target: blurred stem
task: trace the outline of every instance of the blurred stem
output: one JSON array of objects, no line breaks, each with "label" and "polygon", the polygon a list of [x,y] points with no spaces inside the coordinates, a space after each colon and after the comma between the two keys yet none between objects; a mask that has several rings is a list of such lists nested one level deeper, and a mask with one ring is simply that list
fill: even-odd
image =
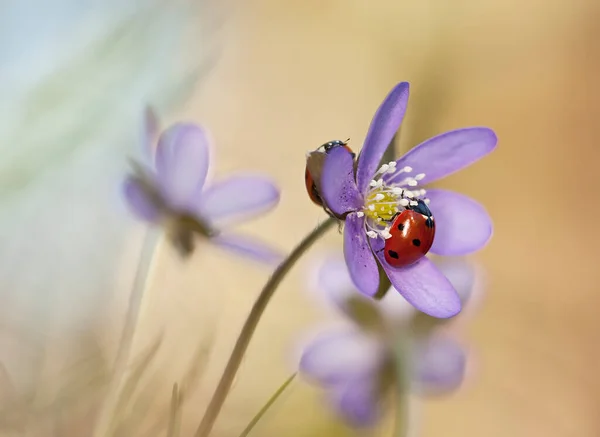
[{"label": "blurred stem", "polygon": [[410,408],[410,370],[408,360],[408,346],[405,341],[401,341],[396,344],[395,353],[395,368],[396,394],[396,404],[395,437],[409,437]]},{"label": "blurred stem", "polygon": [[180,416],[179,412],[180,406],[180,391],[176,382],[173,387],[172,392],[170,411],[170,415],[168,427],[167,432],[167,437],[176,437],[179,435],[180,421]]},{"label": "blurred stem", "polygon": [[280,284],[287,274],[306,251],[336,223],[337,219],[329,217],[302,240],[299,244],[277,268],[267,282],[255,302],[238,338],[212,398],[196,432],[194,437],[207,437],[211,431],[227,396],[247,348],[259,322],[269,302]]},{"label": "blurred stem", "polygon": [[125,383],[127,367],[130,358],[133,341],[140,316],[142,303],[147,287],[149,277],[154,265],[156,250],[159,240],[153,231],[149,229],[145,237],[133,285],[124,326],[112,371],[110,382],[103,407],[100,411],[93,435],[99,437],[110,435],[112,428],[112,418],[119,402],[119,397]]},{"label": "blurred stem", "polygon": [[247,437],[255,426],[267,412],[272,405],[274,404],[296,377],[297,373],[293,373],[275,392],[269,399],[265,405],[258,412],[242,432],[239,437]]}]

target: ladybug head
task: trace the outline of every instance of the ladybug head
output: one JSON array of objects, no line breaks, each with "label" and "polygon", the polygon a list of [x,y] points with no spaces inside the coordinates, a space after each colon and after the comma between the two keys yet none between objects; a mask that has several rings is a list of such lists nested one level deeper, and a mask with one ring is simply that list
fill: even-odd
[{"label": "ladybug head", "polygon": [[406,208],[407,209],[417,212],[427,217],[432,217],[432,214],[429,208],[424,200],[420,199],[416,199],[417,204],[413,205],[409,204]]}]

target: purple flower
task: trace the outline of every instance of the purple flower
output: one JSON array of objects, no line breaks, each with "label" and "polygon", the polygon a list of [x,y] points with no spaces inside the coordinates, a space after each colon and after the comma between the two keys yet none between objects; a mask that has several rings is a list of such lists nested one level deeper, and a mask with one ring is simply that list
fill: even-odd
[{"label": "purple flower", "polygon": [[[442,326],[446,320],[432,318],[417,312],[397,293],[388,293],[379,301],[368,298],[355,289],[344,261],[329,259],[319,271],[318,282],[327,299],[351,321],[343,327],[322,333],[304,349],[300,362],[300,372],[311,381],[325,388],[326,392],[336,411],[353,426],[366,427],[376,423],[388,398],[396,384],[396,368],[404,368],[408,375],[409,385],[406,389],[418,394],[426,395],[443,394],[451,392],[459,387],[464,377],[467,358],[465,350]],[[451,278],[464,303],[470,298],[474,282],[474,272],[469,265],[463,262],[440,263],[440,268]],[[403,353],[399,359],[395,352],[398,342],[403,342]],[[422,317],[427,317],[429,323],[423,323]]]},{"label": "purple flower", "polygon": [[221,246],[264,262],[277,263],[282,259],[280,253],[247,236],[229,233],[229,226],[242,222],[273,208],[279,201],[279,191],[270,180],[261,175],[247,174],[236,175],[209,185],[206,181],[209,169],[209,139],[205,130],[196,124],[178,123],[165,130],[156,143],[158,124],[152,112],[148,110],[146,114],[141,143],[147,155],[154,159],[154,171],[133,162],[134,173],[126,178],[123,185],[124,196],[132,212],[139,218],[153,224],[159,224],[166,227],[174,243],[186,256],[194,249],[194,235],[200,235]]},{"label": "purple flower", "polygon": [[425,257],[406,267],[394,267],[387,263],[384,254],[385,239],[390,238],[390,221],[408,206],[414,206],[420,198],[428,205],[435,219],[435,237],[430,252],[440,255],[464,255],[482,248],[492,236],[492,223],[484,208],[472,199],[454,192],[440,189],[423,190],[422,184],[432,183],[469,165],[491,152],[496,147],[497,139],[492,130],[480,126],[450,131],[430,139],[415,147],[398,160],[379,167],[380,160],[403,120],[409,95],[409,84],[404,82],[397,85],[384,100],[373,119],[355,169],[351,154],[343,147],[333,149],[326,156],[320,176],[320,189],[327,208],[339,217],[345,219],[344,242],[344,254],[353,282],[362,293],[372,297],[377,293],[380,282],[379,264],[393,285],[405,299],[422,312],[438,318],[447,318],[456,315],[461,309],[460,299],[448,279]]}]

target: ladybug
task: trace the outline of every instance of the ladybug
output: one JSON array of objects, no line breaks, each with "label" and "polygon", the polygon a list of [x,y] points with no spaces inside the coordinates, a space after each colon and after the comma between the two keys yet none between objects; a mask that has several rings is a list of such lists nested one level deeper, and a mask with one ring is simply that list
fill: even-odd
[{"label": "ladybug", "polygon": [[403,211],[397,214],[392,220],[392,224],[389,232],[392,236],[385,240],[384,253],[385,259],[390,266],[394,267],[405,267],[414,263],[424,256],[430,249],[433,243],[435,234],[435,224],[433,216],[429,208],[423,200],[416,200],[417,205],[410,205]]},{"label": "ladybug", "polygon": [[[349,140],[344,141],[336,140],[330,141],[322,145],[313,152],[309,154],[305,171],[305,184],[308,195],[312,202],[319,206],[323,206],[323,202],[316,184],[315,180],[318,175],[314,173],[316,172],[320,173],[320,168],[323,162],[323,158],[332,150],[338,147],[343,147],[351,153],[353,160],[356,155],[347,144]],[[311,160],[313,161],[314,165],[309,165]],[[308,170],[310,166],[313,170]]]}]

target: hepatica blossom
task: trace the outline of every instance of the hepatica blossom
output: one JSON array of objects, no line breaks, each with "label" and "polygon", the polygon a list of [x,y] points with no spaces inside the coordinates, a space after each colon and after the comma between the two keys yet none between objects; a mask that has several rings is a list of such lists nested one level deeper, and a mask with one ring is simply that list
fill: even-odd
[{"label": "hepatica blossom", "polygon": [[154,161],[154,170],[133,162],[134,173],[126,178],[123,187],[124,194],[129,207],[137,217],[150,223],[165,226],[177,248],[186,256],[194,249],[194,236],[199,235],[221,246],[264,262],[278,262],[282,259],[279,253],[267,246],[246,236],[229,233],[229,227],[273,208],[279,201],[279,191],[270,180],[261,175],[251,174],[236,175],[209,185],[206,181],[209,169],[209,139],[205,130],[200,126],[188,123],[178,123],[165,130],[155,143],[158,127],[153,112],[147,111],[141,145]]},{"label": "hepatica blossom", "polygon": [[460,299],[452,285],[426,256],[410,265],[395,268],[385,260],[385,242],[395,230],[390,227],[397,214],[422,202],[428,206],[434,216],[435,236],[430,252],[440,255],[464,255],[482,248],[492,236],[492,223],[484,208],[472,199],[455,192],[439,189],[424,190],[422,185],[434,182],[473,163],[493,150],[497,142],[496,134],[488,128],[476,127],[454,130],[434,137],[415,147],[396,161],[379,166],[384,153],[403,120],[409,95],[409,84],[404,82],[399,84],[389,93],[375,114],[356,165],[350,152],[344,147],[333,148],[325,157],[320,176],[320,190],[327,209],[345,221],[344,240],[344,254],[353,282],[362,293],[372,297],[377,293],[380,282],[379,264],[397,291],[417,309],[434,317],[445,318],[456,315],[461,309]]},{"label": "hepatica blossom", "polygon": [[[304,349],[300,362],[300,372],[309,380],[324,387],[336,411],[351,425],[363,427],[374,425],[381,416],[382,410],[397,384],[397,369],[401,367],[406,374],[403,389],[421,395],[436,395],[449,393],[459,387],[464,377],[467,358],[466,351],[452,335],[440,327],[443,320],[431,318],[432,323],[418,323],[419,315],[398,293],[389,292],[379,301],[367,298],[356,289],[345,265],[341,259],[329,259],[321,267],[319,273],[319,289],[349,321],[345,327],[323,332]],[[463,303],[469,299],[474,282],[474,272],[467,263],[453,262],[439,265],[441,269],[451,278]],[[395,351],[399,341],[403,341],[402,354],[398,355]]]}]

